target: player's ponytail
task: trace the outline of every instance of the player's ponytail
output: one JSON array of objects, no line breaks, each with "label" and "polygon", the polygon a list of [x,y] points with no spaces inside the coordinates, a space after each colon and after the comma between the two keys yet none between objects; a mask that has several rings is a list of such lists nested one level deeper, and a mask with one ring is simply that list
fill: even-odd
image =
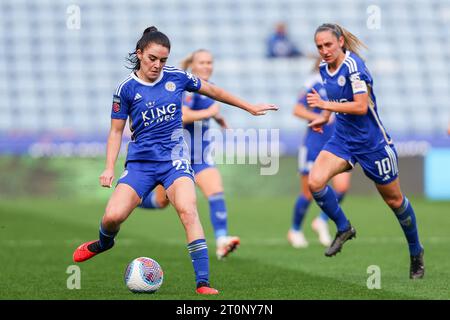
[{"label": "player's ponytail", "polygon": [[315,35],[320,32],[325,31],[331,31],[336,38],[338,39],[342,36],[344,40],[344,44],[342,49],[345,51],[349,50],[361,57],[359,51],[363,48],[367,49],[367,47],[360,39],[350,32],[338,24],[325,23],[320,26],[316,29]]},{"label": "player's ponytail", "polygon": [[319,57],[321,56],[317,57],[315,61],[312,69],[312,73],[316,73],[319,72],[320,68],[320,63],[323,61],[321,57]]},{"label": "player's ponytail", "polygon": [[141,37],[138,41],[136,45],[135,51],[129,54],[127,60],[131,65],[129,69],[136,71],[140,69],[140,61],[137,56],[137,51],[139,50],[142,52],[150,43],[155,43],[167,48],[170,51],[171,46],[169,38],[163,33],[159,31],[154,25],[145,29]]}]

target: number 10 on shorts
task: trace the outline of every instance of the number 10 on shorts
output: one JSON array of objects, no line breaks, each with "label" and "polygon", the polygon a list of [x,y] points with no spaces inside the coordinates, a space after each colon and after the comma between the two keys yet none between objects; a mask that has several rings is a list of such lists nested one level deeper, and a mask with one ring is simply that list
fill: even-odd
[{"label": "number 10 on shorts", "polygon": [[375,161],[375,163],[377,166],[379,173],[380,176],[386,175],[390,173],[392,168],[391,165],[390,159],[391,158],[387,157],[380,161]]}]

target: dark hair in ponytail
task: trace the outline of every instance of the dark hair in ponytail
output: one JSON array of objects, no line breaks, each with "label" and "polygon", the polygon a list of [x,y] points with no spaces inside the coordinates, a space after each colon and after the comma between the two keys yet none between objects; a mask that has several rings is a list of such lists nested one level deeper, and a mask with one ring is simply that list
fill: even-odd
[{"label": "dark hair in ponytail", "polygon": [[130,53],[126,59],[132,65],[128,68],[136,71],[140,69],[140,61],[137,56],[137,51],[141,49],[141,53],[150,43],[155,43],[167,48],[170,51],[171,46],[169,38],[163,33],[159,31],[154,25],[145,29],[141,37],[138,41],[134,52]]}]

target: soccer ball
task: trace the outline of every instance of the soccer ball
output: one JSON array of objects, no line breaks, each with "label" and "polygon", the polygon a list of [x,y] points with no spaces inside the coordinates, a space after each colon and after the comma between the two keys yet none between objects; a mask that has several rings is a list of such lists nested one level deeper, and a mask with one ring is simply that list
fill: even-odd
[{"label": "soccer ball", "polygon": [[159,289],[163,282],[163,271],[160,265],[154,260],[150,258],[146,257],[140,257],[135,259],[127,266],[124,277],[125,283],[129,290],[133,292],[144,293],[154,293]]}]

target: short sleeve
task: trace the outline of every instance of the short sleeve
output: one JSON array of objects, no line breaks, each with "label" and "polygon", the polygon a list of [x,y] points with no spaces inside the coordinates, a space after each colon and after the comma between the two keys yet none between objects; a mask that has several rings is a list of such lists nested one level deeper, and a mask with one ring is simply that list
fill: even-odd
[{"label": "short sleeve", "polygon": [[130,99],[128,97],[128,88],[123,86],[119,86],[119,87],[116,91],[113,96],[111,115],[112,120],[113,119],[122,119],[126,120],[128,116],[130,107],[130,102],[129,104]]},{"label": "short sleeve", "polygon": [[349,57],[346,62],[349,72],[348,78],[350,82],[352,89],[353,94],[365,93],[369,92],[368,91],[367,85],[371,83],[371,77],[363,61],[359,59],[355,58]]},{"label": "short sleeve", "polygon": [[198,91],[201,87],[201,81],[199,78],[192,74],[188,72],[183,72],[183,78],[185,85],[185,90],[192,92]]},{"label": "short sleeve", "polygon": [[303,88],[300,92],[297,101],[297,103],[305,106],[309,105],[307,103],[307,99],[306,99],[308,91],[307,88]]}]

